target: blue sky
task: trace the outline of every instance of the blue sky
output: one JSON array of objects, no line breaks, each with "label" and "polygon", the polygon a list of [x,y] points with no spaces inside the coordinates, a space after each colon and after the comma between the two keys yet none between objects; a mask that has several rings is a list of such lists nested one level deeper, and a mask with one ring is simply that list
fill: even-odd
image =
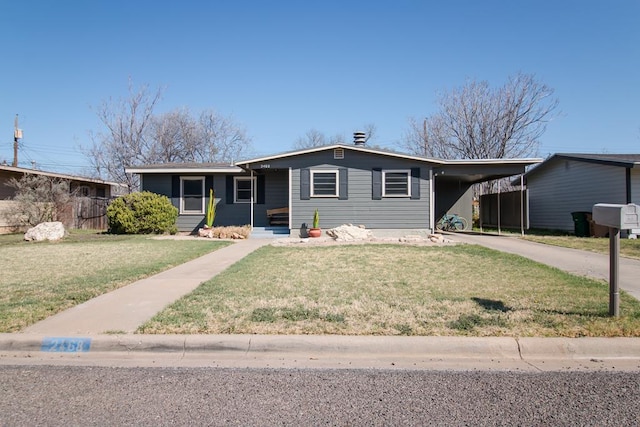
[{"label": "blue sky", "polygon": [[348,134],[371,122],[378,128],[374,144],[394,149],[408,128],[409,117],[421,118],[437,111],[436,94],[463,85],[468,79],[485,80],[496,87],[518,72],[534,74],[542,82],[555,89],[561,112],[549,125],[541,140],[540,157],[557,152],[640,153],[640,2],[636,0],[438,1],[227,1],[67,0],[63,1],[3,0],[0,5],[0,48],[4,64],[0,70],[0,161],[13,159],[13,123],[17,112],[24,134],[19,158],[21,166],[30,167],[32,159],[40,169],[86,175],[87,161],[78,148],[91,145],[89,132],[102,130],[93,109],[106,99],[126,97],[129,77],[135,85],[166,88],[157,113],[186,106],[196,113],[209,108],[231,116],[248,129],[255,155],[271,154],[291,149],[295,140],[312,127],[329,135]]}]

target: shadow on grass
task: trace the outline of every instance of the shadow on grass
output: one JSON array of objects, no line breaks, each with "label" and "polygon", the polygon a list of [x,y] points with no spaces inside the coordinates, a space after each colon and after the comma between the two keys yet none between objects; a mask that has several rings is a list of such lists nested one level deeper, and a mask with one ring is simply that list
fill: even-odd
[{"label": "shadow on grass", "polygon": [[505,306],[503,302],[499,300],[494,300],[482,298],[474,297],[471,299],[483,308],[488,311],[499,311],[505,313],[512,310],[512,308]]}]

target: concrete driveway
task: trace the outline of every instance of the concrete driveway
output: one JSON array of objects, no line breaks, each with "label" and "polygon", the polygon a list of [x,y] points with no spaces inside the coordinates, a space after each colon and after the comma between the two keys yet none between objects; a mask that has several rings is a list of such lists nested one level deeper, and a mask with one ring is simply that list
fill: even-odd
[{"label": "concrete driveway", "polygon": [[[514,236],[501,236],[486,234],[452,233],[447,235],[452,241],[479,245],[504,252],[513,253],[573,274],[609,281],[609,255],[601,254],[527,241]],[[621,257],[619,264],[619,286],[623,290],[640,300],[640,261]]]}]

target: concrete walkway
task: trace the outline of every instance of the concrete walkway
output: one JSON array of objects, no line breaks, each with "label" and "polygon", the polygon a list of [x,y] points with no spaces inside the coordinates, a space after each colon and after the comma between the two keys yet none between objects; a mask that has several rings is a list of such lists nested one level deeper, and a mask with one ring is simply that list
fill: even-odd
[{"label": "concrete walkway", "polygon": [[53,334],[57,335],[74,334],[99,334],[107,332],[118,332],[131,333],[165,307],[184,295],[190,292],[228,267],[260,247],[271,243],[273,239],[249,239],[236,242],[228,246],[176,267],[100,296],[48,318],[24,329],[21,333],[32,334]]},{"label": "concrete walkway", "polygon": [[[493,249],[519,255],[573,274],[609,281],[609,255],[601,254],[527,241],[513,236],[500,236],[488,234],[453,233],[448,235],[451,240],[464,243],[481,245]],[[640,301],[640,261],[621,257],[619,263],[619,287]]]}]

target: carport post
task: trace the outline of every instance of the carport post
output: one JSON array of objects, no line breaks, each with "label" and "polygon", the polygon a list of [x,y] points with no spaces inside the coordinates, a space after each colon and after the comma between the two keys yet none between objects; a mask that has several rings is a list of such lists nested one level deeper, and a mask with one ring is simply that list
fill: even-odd
[{"label": "carport post", "polygon": [[609,314],[610,316],[619,317],[619,260],[620,238],[620,228],[609,227],[610,245],[609,252],[610,250],[610,293]]}]

